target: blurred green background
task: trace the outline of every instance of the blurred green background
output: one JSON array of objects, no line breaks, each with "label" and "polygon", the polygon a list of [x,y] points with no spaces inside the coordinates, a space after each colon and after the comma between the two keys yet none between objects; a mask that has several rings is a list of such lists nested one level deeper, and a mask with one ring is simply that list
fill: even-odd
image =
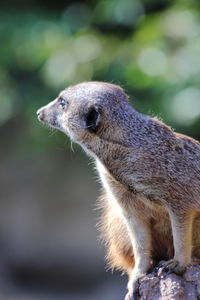
[{"label": "blurred green background", "polygon": [[126,279],[106,272],[103,258],[105,251],[97,239],[96,222],[99,214],[94,209],[100,187],[96,180],[90,161],[79,147],[74,144],[72,152],[69,139],[62,134],[41,125],[36,118],[36,109],[54,99],[60,90],[68,86],[82,81],[95,80],[110,82],[121,85],[130,96],[130,101],[140,112],[158,116],[178,131],[200,139],[200,2],[193,0],[96,0],[78,1],[2,0],[1,4],[0,17],[0,148],[0,162],[1,166],[0,179],[0,299],[68,299],[72,300],[87,299],[120,300],[124,296]]}]

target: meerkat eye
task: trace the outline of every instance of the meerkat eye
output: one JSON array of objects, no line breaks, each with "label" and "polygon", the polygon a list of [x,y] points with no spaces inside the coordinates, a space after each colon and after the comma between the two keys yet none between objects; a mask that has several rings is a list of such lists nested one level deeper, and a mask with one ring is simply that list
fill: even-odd
[{"label": "meerkat eye", "polygon": [[89,131],[95,133],[97,130],[100,124],[100,114],[99,110],[95,107],[91,107],[88,112],[86,116],[86,120],[85,118],[86,123],[86,127],[88,130]]},{"label": "meerkat eye", "polygon": [[64,109],[66,107],[67,103],[68,102],[64,99],[62,97],[59,101],[59,106]]}]

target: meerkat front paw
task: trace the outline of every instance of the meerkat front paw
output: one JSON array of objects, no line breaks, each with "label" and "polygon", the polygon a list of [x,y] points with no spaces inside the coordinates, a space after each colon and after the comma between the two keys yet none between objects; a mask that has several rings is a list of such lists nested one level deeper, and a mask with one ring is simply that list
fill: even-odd
[{"label": "meerkat front paw", "polygon": [[137,300],[137,297],[139,293],[138,288],[139,290],[139,280],[142,276],[146,275],[144,274],[133,272],[133,273],[130,278],[128,284],[127,289],[128,287],[128,292],[125,297],[125,300]]},{"label": "meerkat front paw", "polygon": [[132,295],[128,292],[125,297],[125,300],[137,300],[138,292],[139,291],[135,291]]},{"label": "meerkat front paw", "polygon": [[173,272],[179,275],[180,274],[181,274],[185,271],[186,267],[186,265],[185,264],[181,264],[178,260],[174,259],[171,259],[167,261],[161,261],[159,264],[159,268],[163,268],[166,271]]}]

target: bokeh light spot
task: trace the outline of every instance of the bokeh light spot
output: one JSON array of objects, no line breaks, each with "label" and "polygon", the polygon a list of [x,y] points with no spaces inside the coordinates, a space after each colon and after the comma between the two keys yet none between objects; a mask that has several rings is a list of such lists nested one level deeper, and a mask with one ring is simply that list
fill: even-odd
[{"label": "bokeh light spot", "polygon": [[176,122],[185,125],[191,125],[200,115],[200,89],[194,87],[190,87],[183,90],[176,95],[172,102],[171,108],[171,112],[174,117]]},{"label": "bokeh light spot", "polygon": [[75,39],[74,44],[74,49],[77,59],[81,62],[85,62],[90,61],[98,57],[98,56],[101,52],[102,48],[101,44],[98,38],[92,35],[83,35],[85,36],[81,36]]},{"label": "bokeh light spot", "polygon": [[48,85],[53,86],[60,86],[69,81],[73,80],[75,74],[76,68],[76,62],[74,58],[71,54],[64,50],[63,50],[55,52],[52,56],[51,55],[45,66],[44,70],[45,80]]},{"label": "bokeh light spot", "polygon": [[198,33],[198,27],[195,21],[195,19],[194,15],[191,11],[187,10],[182,10],[184,11],[177,11],[169,12],[166,16],[163,21],[163,25],[165,33],[172,38],[191,38]]},{"label": "bokeh light spot", "polygon": [[116,19],[118,22],[119,23],[125,24],[127,25],[132,24],[140,17],[144,14],[144,9],[141,2],[140,2],[136,0],[135,1],[129,0],[125,0],[127,1],[118,1],[116,5],[115,6],[115,11],[114,9]]},{"label": "bokeh light spot", "polygon": [[75,31],[80,30],[78,29],[86,27],[90,24],[91,14],[91,13],[88,7],[84,4],[79,3],[75,3],[71,5],[70,5],[64,13],[63,15],[63,19],[66,23],[66,25],[70,28],[72,32]]},{"label": "bokeh light spot", "polygon": [[165,54],[160,50],[155,48],[147,48],[143,50],[142,50],[138,58],[138,64],[141,70],[148,75],[153,76],[157,76],[162,74],[166,72],[167,68],[167,58]]}]

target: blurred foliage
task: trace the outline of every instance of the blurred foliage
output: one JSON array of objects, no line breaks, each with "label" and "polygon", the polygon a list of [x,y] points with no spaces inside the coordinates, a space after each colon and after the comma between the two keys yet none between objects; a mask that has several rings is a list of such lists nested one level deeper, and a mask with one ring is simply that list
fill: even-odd
[{"label": "blurred foliage", "polygon": [[97,0],[95,1],[64,1],[53,5],[44,1],[12,1],[3,2],[0,14],[0,36],[1,40],[0,55],[0,131],[6,139],[6,146],[25,151],[29,150],[36,151],[62,145],[65,138],[62,134],[49,136],[47,131],[37,121],[35,115],[37,108],[52,100],[60,90],[68,86],[82,81],[93,80],[107,81],[121,85],[130,96],[131,102],[141,112],[157,115],[173,127],[200,139],[200,5],[198,1],[176,0],[172,1],[156,0]]}]

